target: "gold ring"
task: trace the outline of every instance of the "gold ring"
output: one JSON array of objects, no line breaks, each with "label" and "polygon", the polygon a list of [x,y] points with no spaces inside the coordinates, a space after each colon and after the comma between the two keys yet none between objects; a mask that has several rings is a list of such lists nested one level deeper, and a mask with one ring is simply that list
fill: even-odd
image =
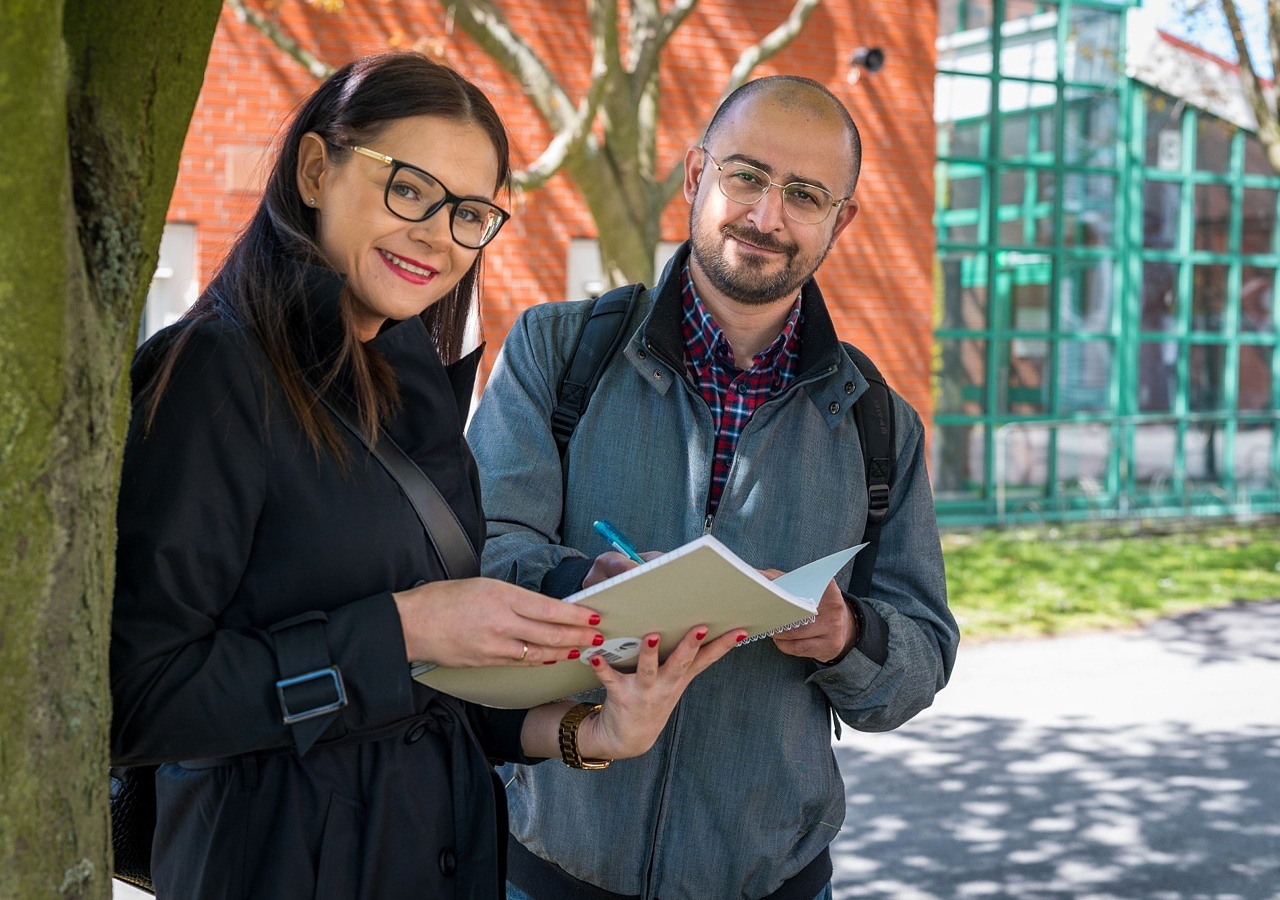
[{"label": "gold ring", "polygon": [[528,646],[526,642],[522,642],[522,651],[517,661],[520,662],[524,662],[527,656],[528,650]]}]

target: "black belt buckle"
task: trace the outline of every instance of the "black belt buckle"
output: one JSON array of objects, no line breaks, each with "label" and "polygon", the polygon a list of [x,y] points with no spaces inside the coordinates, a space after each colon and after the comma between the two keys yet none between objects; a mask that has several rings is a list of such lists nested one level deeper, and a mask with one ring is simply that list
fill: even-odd
[{"label": "black belt buckle", "polygon": [[[335,664],[300,675],[278,680],[276,684],[276,690],[283,716],[283,723],[289,726],[325,715],[343,708],[349,703],[340,670]],[[331,678],[336,698],[331,702],[313,707],[296,713],[291,711],[286,695],[286,690],[299,685],[321,680]]]}]

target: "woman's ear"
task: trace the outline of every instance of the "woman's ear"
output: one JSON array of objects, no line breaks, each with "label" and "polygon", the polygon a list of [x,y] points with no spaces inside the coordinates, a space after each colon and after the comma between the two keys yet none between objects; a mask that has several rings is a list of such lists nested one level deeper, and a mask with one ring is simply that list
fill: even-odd
[{"label": "woman's ear", "polygon": [[317,208],[321,205],[323,198],[323,176],[327,168],[327,147],[324,139],[314,132],[309,132],[302,137],[298,150],[297,184],[304,203]]}]

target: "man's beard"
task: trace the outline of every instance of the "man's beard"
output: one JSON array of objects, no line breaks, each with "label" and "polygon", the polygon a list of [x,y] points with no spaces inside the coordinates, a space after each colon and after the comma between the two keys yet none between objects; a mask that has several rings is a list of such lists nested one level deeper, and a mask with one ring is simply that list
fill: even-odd
[{"label": "man's beard", "polygon": [[[746,305],[764,305],[786,297],[794,297],[804,283],[809,280],[825,258],[829,245],[810,267],[805,259],[797,261],[800,251],[797,245],[788,244],[746,225],[725,225],[717,232],[698,227],[699,204],[695,204],[690,213],[691,254],[714,288],[725,296]],[[769,274],[763,270],[769,261],[752,255],[744,255],[741,264],[732,264],[724,257],[725,242],[730,236],[762,248],[785,253],[787,262],[777,271]]]}]

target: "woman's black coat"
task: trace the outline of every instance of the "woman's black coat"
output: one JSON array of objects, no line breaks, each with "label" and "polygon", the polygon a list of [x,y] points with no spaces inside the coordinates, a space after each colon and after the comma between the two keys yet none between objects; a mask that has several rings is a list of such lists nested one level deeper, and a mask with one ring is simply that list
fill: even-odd
[{"label": "woman's black coat", "polygon": [[[347,465],[307,442],[262,351],[244,330],[223,319],[180,326],[191,330],[149,431],[145,390],[173,330],[146,344],[134,364],[135,406],[121,485],[116,592],[112,630],[113,760],[121,765],[160,761],[154,873],[161,898],[492,898],[499,893],[497,835],[506,833],[489,759],[521,759],[519,733],[524,714],[483,710],[438,694],[409,678],[404,638],[390,593],[443,577],[419,521],[397,485],[346,431]],[[402,406],[387,431],[434,481],[479,549],[483,526],[475,464],[461,433],[475,372],[475,359],[445,369],[422,322],[415,318],[390,327],[370,343],[398,374]],[[348,705],[308,723],[286,727],[276,681],[333,665],[341,675]],[[314,280],[303,325],[317,360],[336,350],[340,278],[329,276]],[[325,674],[287,693],[292,712],[312,708],[336,697],[333,678]]]}]

